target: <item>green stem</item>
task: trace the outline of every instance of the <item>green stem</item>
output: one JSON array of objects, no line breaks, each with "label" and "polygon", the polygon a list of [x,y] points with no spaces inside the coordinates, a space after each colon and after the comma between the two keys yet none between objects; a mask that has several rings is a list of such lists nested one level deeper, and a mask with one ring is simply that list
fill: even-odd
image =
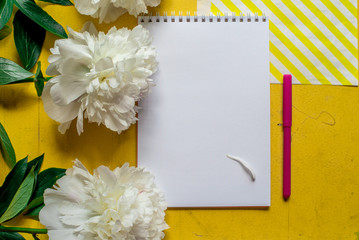
[{"label": "green stem", "polygon": [[[11,84],[15,84],[29,82],[33,82],[35,81],[34,78],[28,78],[20,80],[14,82],[8,83]],[[52,77],[45,77],[44,80],[45,82],[49,81]]]},{"label": "green stem", "polygon": [[15,84],[29,82],[34,82],[34,79],[32,78],[28,78],[20,80],[14,82],[8,83],[11,84]]},{"label": "green stem", "polygon": [[0,226],[0,232],[18,232],[34,234],[47,234],[47,229],[40,229],[30,228],[14,227],[10,227]]}]

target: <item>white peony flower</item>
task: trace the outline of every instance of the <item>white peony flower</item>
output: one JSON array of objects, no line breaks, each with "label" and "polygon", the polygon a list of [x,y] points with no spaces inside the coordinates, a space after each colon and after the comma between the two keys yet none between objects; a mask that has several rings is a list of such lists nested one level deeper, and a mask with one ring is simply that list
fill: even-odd
[{"label": "white peony flower", "polygon": [[131,30],[124,28],[118,30],[114,27],[110,29],[108,33],[98,32],[92,23],[86,23],[83,32],[76,32],[69,28],[69,38],[56,40],[54,48],[50,49],[52,54],[48,60],[50,64],[46,71],[47,75],[57,75],[45,85],[42,97],[46,113],[53,119],[61,123],[58,130],[63,134],[70,127],[71,121],[77,117],[77,129],[79,136],[83,131],[83,117],[88,118],[89,122],[97,122],[118,133],[129,128],[137,120],[136,115],[137,109],[135,103],[148,93],[153,83],[149,77],[157,70],[156,51],[151,44],[152,40],[148,31],[140,25]]},{"label": "white peony flower", "polygon": [[165,212],[167,205],[164,199],[163,193],[158,190],[154,183],[154,176],[150,173],[141,168],[129,167],[128,163],[113,171],[102,165],[95,170],[92,176],[79,160],[75,160],[75,164],[73,168],[67,170],[66,175],[58,180],[54,188],[45,190],[44,197],[44,201],[45,205],[39,214],[40,222],[47,227],[50,240],[117,240],[121,239],[126,240],[139,240],[162,239],[164,235],[163,231],[169,227],[164,220]]},{"label": "white peony flower", "polygon": [[120,16],[126,12],[137,17],[141,13],[148,13],[147,6],[151,7],[155,7],[160,4],[161,0],[74,0],[75,7],[81,14],[86,15],[90,15],[95,18],[99,18],[100,23],[104,22],[107,23],[114,21]]}]

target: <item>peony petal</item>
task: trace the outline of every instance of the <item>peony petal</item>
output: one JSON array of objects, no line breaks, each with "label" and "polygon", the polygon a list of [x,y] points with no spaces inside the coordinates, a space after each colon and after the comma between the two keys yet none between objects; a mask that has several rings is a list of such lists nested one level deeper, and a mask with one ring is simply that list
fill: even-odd
[{"label": "peony petal", "polygon": [[49,230],[48,232],[49,240],[80,240],[80,239],[76,234],[75,236],[74,230],[70,229],[66,229],[62,230]]},{"label": "peony petal", "polygon": [[136,16],[141,13],[147,13],[147,6],[152,6],[150,7],[158,6],[161,0],[110,0],[74,0],[75,7],[81,14],[90,15],[95,18],[99,18],[100,23],[104,22],[107,23],[114,21],[120,16],[124,14],[127,11],[132,15]]},{"label": "peony petal", "polygon": [[59,75],[61,76],[56,77],[60,79],[59,83],[54,84],[51,88],[50,90],[50,94],[55,104],[60,105],[66,105],[81,97],[82,95],[86,93],[86,89],[89,83],[88,84],[88,79],[87,79],[83,77],[82,78],[72,75]]},{"label": "peony petal", "polygon": [[[108,23],[111,21],[108,19],[106,17],[107,13],[110,17],[112,14],[107,12],[109,11],[108,10],[111,4],[112,3],[107,3],[109,4],[102,4],[100,8],[99,8],[97,13],[99,20],[99,22],[100,24],[104,22],[105,18],[106,18],[106,22],[104,23]],[[112,9],[111,9],[112,11],[114,10]]]},{"label": "peony petal", "polygon": [[88,61],[91,61],[92,57],[92,54],[88,47],[88,46],[83,45],[79,42],[74,41],[70,39],[66,40],[68,41],[58,41],[57,44],[58,45],[60,54],[66,58],[81,59],[88,59]]},{"label": "peony petal", "polygon": [[98,34],[98,32],[95,26],[92,21],[86,21],[81,30],[81,32],[88,32],[93,35],[97,36]]},{"label": "peony petal", "polygon": [[112,3],[109,3],[99,9],[99,21],[100,23],[104,22],[105,23],[109,23],[114,21],[119,17],[126,13],[126,10],[120,7],[118,8],[114,7]]},{"label": "peony petal", "polygon": [[[52,51],[53,55],[49,58],[50,64],[47,72],[59,74],[46,84],[44,98],[43,96],[45,110],[51,118],[60,122],[59,130],[62,134],[70,127],[71,121],[77,117],[76,125],[78,134],[83,133],[83,119],[88,117],[88,121],[103,124],[110,129],[119,133],[129,128],[137,119],[135,115],[137,111],[135,103],[148,93],[150,89],[154,85],[148,77],[157,69],[156,53],[151,43],[151,37],[148,31],[141,26],[136,27],[132,30],[125,28],[119,29],[112,27],[107,34],[97,31],[93,24],[89,22],[83,27],[84,33],[77,32],[69,28],[69,39],[56,40],[55,45]],[[137,0],[132,2],[119,0],[92,0],[89,4],[99,7],[102,13],[114,11],[108,7],[113,3],[123,8],[139,10],[140,6],[146,5],[143,0]]]},{"label": "peony petal", "polygon": [[50,95],[50,91],[53,85],[51,82],[52,79],[45,85],[42,96],[42,101],[44,105],[45,112],[53,119],[61,123],[65,123],[70,121],[74,119],[77,116],[78,110],[80,107],[80,103],[74,102],[64,106],[55,105]]},{"label": "peony petal", "polygon": [[48,61],[50,64],[46,70],[46,74],[49,75],[57,75],[61,73],[58,70],[62,63],[62,59],[60,55],[58,54],[53,54],[48,57]]},{"label": "peony petal", "polygon": [[74,167],[79,168],[77,169],[81,169],[89,174],[91,174],[87,171],[89,170],[84,166],[80,160],[76,159],[74,161]]},{"label": "peony petal", "polygon": [[90,67],[92,62],[88,59],[66,59],[68,60],[63,63],[63,69],[66,69],[66,73],[63,75],[67,75],[76,76],[80,79],[87,82],[88,84],[90,81],[90,79],[86,79],[85,77],[90,71]]},{"label": "peony petal", "polygon": [[61,200],[63,202],[70,202],[73,200],[71,199],[70,199],[65,191],[60,191],[53,189],[46,189],[44,193],[44,198],[46,195],[46,200],[44,201],[46,205],[56,204],[59,201],[57,200]]},{"label": "peony petal", "polygon": [[80,0],[74,0],[74,4],[76,9],[82,14],[86,15],[90,15],[94,14],[98,10],[97,7],[91,4],[88,4],[88,1]]},{"label": "peony petal", "polygon": [[[76,159],[74,167],[66,171],[66,175],[58,180],[55,189],[49,189],[45,190],[44,199],[45,206],[40,213],[40,221],[47,227],[50,240],[77,239],[81,240],[94,239],[143,239],[154,240],[161,239],[165,236],[162,231],[168,227],[164,220],[166,205],[163,194],[159,191],[153,183],[153,175],[141,168],[129,167],[128,163],[112,171],[107,167],[101,166],[96,169],[94,176],[90,174],[84,165]],[[138,188],[142,186],[146,185],[146,189]]]},{"label": "peony petal", "polygon": [[151,7],[155,7],[159,5],[161,1],[162,0],[145,0],[146,5]]},{"label": "peony petal", "polygon": [[114,65],[112,61],[112,58],[108,57],[104,57],[106,58],[102,58],[97,61],[95,65],[95,71],[100,72],[114,67]]},{"label": "peony petal", "polygon": [[58,71],[59,65],[62,63],[58,62],[53,62],[55,63],[51,63],[48,67],[46,71],[46,74],[51,76],[53,75],[57,75],[62,74]]},{"label": "peony petal", "polygon": [[59,213],[55,204],[46,204],[46,206],[42,208],[39,214],[39,218],[41,223],[44,225],[46,225],[48,229],[64,229],[65,227],[61,222],[59,219]]},{"label": "peony petal", "polygon": [[70,128],[71,124],[72,121],[67,121],[69,122],[62,123],[58,126],[58,130],[61,134],[65,134],[66,131]]},{"label": "peony petal", "polygon": [[108,78],[108,83],[111,88],[116,89],[119,87],[120,83],[115,77],[112,77]]},{"label": "peony petal", "polygon": [[130,123],[129,123],[115,115],[108,114],[104,114],[103,116],[103,120],[106,127],[114,131],[120,132],[129,128]]},{"label": "peony petal", "polygon": [[143,13],[148,13],[147,8],[144,2],[142,1],[127,1],[126,8],[128,10],[129,14],[134,15],[136,18],[138,14]]},{"label": "peony petal", "polygon": [[78,116],[77,120],[77,124],[76,124],[78,135],[80,136],[83,131],[83,109],[81,106],[79,110],[77,117]]},{"label": "peony petal", "polygon": [[71,39],[76,40],[76,42],[83,44],[85,43],[85,39],[83,34],[79,32],[74,31],[72,28],[68,27],[67,28],[69,33],[68,36]]},{"label": "peony petal", "polygon": [[91,216],[93,214],[91,210],[84,208],[85,206],[78,204],[68,204],[64,205],[60,205],[58,209],[58,211],[60,214],[59,218],[62,223],[66,225],[71,225],[75,227],[77,227],[85,224]]},{"label": "peony petal", "polygon": [[135,100],[131,97],[125,95],[125,96],[122,97],[120,102],[114,106],[117,108],[115,108],[118,113],[125,113],[129,111],[133,108],[135,104]]},{"label": "peony petal", "polygon": [[114,187],[117,181],[116,175],[107,167],[103,166],[99,166],[95,171],[95,174],[98,175],[99,179],[101,179],[106,185],[108,187],[111,189]]}]

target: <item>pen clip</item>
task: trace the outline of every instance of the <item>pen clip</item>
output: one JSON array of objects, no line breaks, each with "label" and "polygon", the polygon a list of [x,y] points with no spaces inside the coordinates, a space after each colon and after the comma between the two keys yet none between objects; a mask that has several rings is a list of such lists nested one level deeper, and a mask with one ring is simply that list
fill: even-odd
[{"label": "pen clip", "polygon": [[292,76],[289,74],[285,74],[283,78],[283,127],[291,127],[292,125]]}]

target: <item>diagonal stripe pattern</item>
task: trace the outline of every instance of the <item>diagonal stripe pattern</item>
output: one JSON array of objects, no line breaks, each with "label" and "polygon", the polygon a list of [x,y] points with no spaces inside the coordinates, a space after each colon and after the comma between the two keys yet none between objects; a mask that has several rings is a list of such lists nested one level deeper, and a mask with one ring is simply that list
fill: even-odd
[{"label": "diagonal stripe pattern", "polygon": [[357,0],[241,0],[209,0],[210,4],[198,6],[199,13],[210,13],[217,15],[231,14],[232,13],[245,15],[257,13],[260,15],[264,13],[270,17],[270,43],[271,61],[270,65],[271,79],[272,83],[282,83],[282,74],[287,73],[293,74],[293,83],[304,84],[349,85],[354,86],[358,86],[358,45],[357,22]]}]

